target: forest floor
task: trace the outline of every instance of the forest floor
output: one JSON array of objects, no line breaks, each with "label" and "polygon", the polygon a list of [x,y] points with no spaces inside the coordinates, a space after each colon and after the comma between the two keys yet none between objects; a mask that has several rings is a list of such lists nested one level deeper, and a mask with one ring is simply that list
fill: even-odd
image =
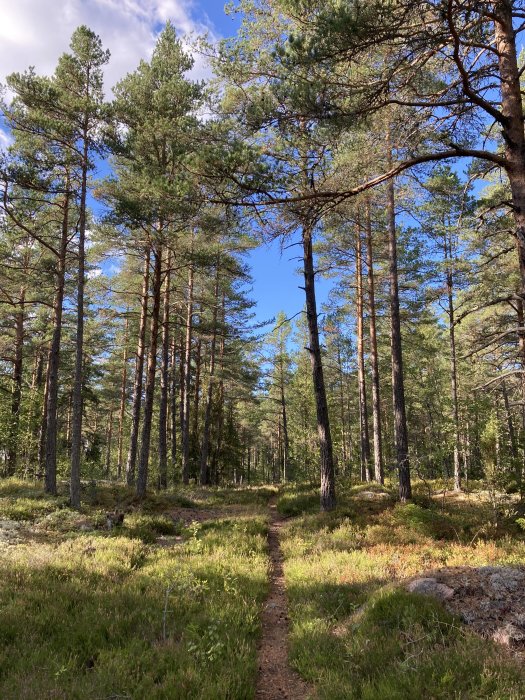
[{"label": "forest floor", "polygon": [[268,552],[270,559],[270,591],[265,603],[261,618],[261,638],[258,654],[258,676],[255,696],[256,700],[305,700],[312,696],[312,689],[290,666],[288,656],[289,621],[285,579],[283,569],[283,558],[280,546],[280,531],[284,522],[283,518],[278,516],[273,499],[270,505],[270,520],[268,534]]},{"label": "forest floor", "polygon": [[[107,483],[85,485],[81,513],[68,509],[66,491],[56,499],[44,496],[40,485],[9,479],[0,483],[0,697],[4,700],[147,699],[247,700],[300,699],[418,700],[422,698],[485,698],[516,700],[525,697],[524,640],[495,632],[525,624],[525,591],[520,578],[525,575],[525,534],[518,504],[500,496],[476,491],[458,497],[442,490],[442,484],[416,484],[414,501],[406,506],[396,503],[393,491],[362,485],[339,485],[337,510],[319,514],[317,489],[311,485],[221,489],[192,487],[149,496],[141,505],[124,486]],[[411,581],[431,576],[454,591],[450,600],[441,601],[406,590]],[[122,527],[107,528],[106,512],[117,510],[126,513]]]}]

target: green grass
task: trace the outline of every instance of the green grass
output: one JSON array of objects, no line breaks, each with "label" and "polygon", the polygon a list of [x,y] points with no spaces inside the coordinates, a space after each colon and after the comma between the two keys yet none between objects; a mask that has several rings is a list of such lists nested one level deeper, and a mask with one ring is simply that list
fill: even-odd
[{"label": "green grass", "polygon": [[489,506],[480,500],[451,499],[445,503],[422,498],[404,507],[390,499],[370,500],[361,494],[375,487],[361,486],[339,489],[339,506],[334,512],[322,514],[305,497],[313,494],[288,486],[280,498],[282,512],[303,514],[287,523],[281,532],[291,621],[291,662],[303,677],[315,684],[319,698],[329,700],[418,700],[422,698],[485,698],[517,700],[525,696],[525,675],[521,667],[493,643],[475,636],[433,600],[405,592],[398,584],[402,579],[431,569],[445,566],[525,563],[525,540],[511,519],[496,530],[486,526]]},{"label": "green grass", "polygon": [[[253,695],[256,673],[256,649],[260,631],[260,609],[267,592],[266,520],[260,516],[242,515],[234,519],[226,517],[193,524],[185,529],[163,512],[177,501],[174,494],[148,500],[146,511],[136,510],[126,516],[124,526],[108,531],[97,525],[104,510],[121,504],[127,490],[105,487],[80,514],[64,509],[42,512],[40,493],[29,494],[20,485],[8,495],[10,513],[20,500],[30,525],[26,543],[0,547],[0,696],[3,700],[113,698],[188,698],[245,700]],[[182,532],[182,541],[171,547],[157,547],[153,543],[158,535],[169,535]],[[77,528],[78,518],[97,528],[85,533]]]},{"label": "green grass", "polygon": [[[320,698],[359,698],[365,700],[419,700],[423,698],[520,698],[523,692],[523,679],[516,665],[503,663],[494,647],[469,634],[434,600],[395,589],[382,589],[379,593],[370,597],[363,611],[335,637],[320,626],[316,630],[316,649],[325,648],[325,638],[330,637],[331,653],[340,661],[325,670],[320,688]],[[296,657],[297,662],[307,673],[308,663],[303,648],[303,656]],[[326,657],[317,652],[318,663],[326,663]]]},{"label": "green grass", "polygon": [[[318,488],[309,484],[237,489],[188,487],[149,496],[141,505],[132,490],[116,484],[84,484],[82,511],[70,510],[64,484],[57,499],[44,496],[40,485],[10,479],[0,483],[0,520],[17,520],[16,544],[0,543],[0,697],[4,700],[148,699],[247,700],[253,697],[257,668],[256,651],[260,633],[260,613],[268,588],[267,526],[268,502],[277,496],[278,511],[290,517],[280,531],[291,620],[290,649],[292,666],[314,686],[318,700],[476,699],[518,700],[525,696],[525,672],[501,648],[474,635],[433,600],[405,592],[399,583],[410,576],[443,566],[525,564],[525,532],[511,510],[497,524],[491,520],[491,504],[477,495],[432,498],[426,485],[415,485],[415,501],[405,506],[395,503],[395,491],[368,485],[340,485],[336,511],[320,514]],[[126,512],[123,526],[106,530],[104,513],[115,510]],[[367,492],[380,490],[388,495],[374,498]]]}]

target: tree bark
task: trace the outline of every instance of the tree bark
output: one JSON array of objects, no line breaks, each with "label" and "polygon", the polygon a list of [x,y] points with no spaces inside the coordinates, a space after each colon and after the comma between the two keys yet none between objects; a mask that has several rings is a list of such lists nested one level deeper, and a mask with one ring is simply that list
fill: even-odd
[{"label": "tree bark", "polygon": [[162,279],[162,249],[160,245],[157,250],[153,250],[154,258],[153,280],[152,284],[153,304],[150,331],[150,343],[148,359],[144,406],[144,414],[141,437],[141,446],[137,474],[137,496],[141,499],[145,497],[147,487],[153,410],[157,356],[158,332],[159,325]]},{"label": "tree bark", "polygon": [[[70,492],[71,507],[80,508],[81,449],[83,401],[84,367],[84,321],[85,315],[84,302],[85,280],[85,236],[86,232],[87,180],[89,148],[88,117],[86,116],[83,127],[83,143],[79,222],[78,267],[77,294],[77,319],[75,353],[75,367],[72,406],[72,434],[71,457]],[[89,71],[87,79],[89,85]]]},{"label": "tree bark", "polygon": [[123,456],[123,445],[124,423],[127,392],[128,349],[128,340],[129,318],[126,316],[124,335],[124,345],[122,363],[121,395],[120,400],[119,416],[118,439],[118,451],[117,474],[117,479],[120,480],[122,476]]},{"label": "tree bark", "polygon": [[[520,277],[521,315],[523,320],[523,305],[525,301],[525,152],[524,113],[521,80],[521,75],[516,46],[516,34],[513,23],[513,3],[506,0],[500,0],[494,3],[495,9],[494,18],[495,46],[498,56],[501,90],[501,110],[504,120],[502,124],[503,140],[505,150],[506,170],[510,186],[519,262]],[[518,331],[520,360],[523,369],[525,370],[525,331]],[[522,416],[522,431],[525,436],[525,372],[521,376],[521,389],[523,405]],[[521,482],[525,468],[525,448],[524,448],[522,472],[520,479]],[[522,321],[518,328],[523,328]]]},{"label": "tree bark", "polygon": [[505,381],[502,381],[502,393],[504,401],[505,410],[507,422],[512,457],[514,464],[518,463],[519,456],[518,451],[518,443],[511,410],[510,405],[506,383]]},{"label": "tree bark", "polygon": [[146,329],[148,310],[150,259],[151,251],[148,243],[145,251],[143,273],[143,281],[141,299],[141,311],[139,325],[134,384],[132,402],[132,413],[130,435],[130,440],[126,468],[126,477],[128,486],[133,486],[135,482],[135,475],[138,441],[142,394],[145,349]]},{"label": "tree bark", "polygon": [[193,318],[193,301],[194,273],[193,266],[190,266],[189,272],[188,283],[187,313],[186,318],[183,375],[182,434],[181,438],[182,446],[182,469],[183,483],[188,485],[190,476],[190,402],[191,398],[190,394],[191,376],[191,350]]},{"label": "tree bark", "polygon": [[356,226],[356,307],[357,329],[357,358],[358,380],[359,413],[360,423],[360,453],[361,481],[370,481],[370,456],[371,458],[368,422],[368,414],[366,388],[365,360],[364,353],[364,317],[362,259],[361,227],[358,212]]},{"label": "tree bark", "polygon": [[165,274],[163,304],[161,355],[160,388],[159,417],[159,442],[158,446],[159,454],[159,485],[160,489],[166,489],[168,480],[167,456],[168,446],[167,436],[169,378],[169,327],[170,305],[170,284],[171,250],[168,250],[166,258],[167,260],[167,269]]},{"label": "tree bark", "polygon": [[[394,180],[390,179],[387,184],[387,208],[388,228],[391,328],[392,381],[395,443],[396,451],[396,459],[399,477],[399,495],[402,502],[408,501],[412,497],[408,445],[408,434],[406,417],[404,383],[401,331],[399,296],[395,207]],[[387,138],[388,158],[390,167],[392,160],[390,137]]]},{"label": "tree bark", "polygon": [[219,259],[216,266],[216,271],[214,293],[214,304],[212,318],[212,337],[210,345],[210,359],[204,421],[202,442],[200,458],[200,481],[201,485],[207,485],[210,481],[210,472],[208,462],[210,436],[211,416],[215,371],[215,362],[217,331],[219,284]]},{"label": "tree bark", "polygon": [[287,411],[285,389],[284,366],[284,360],[281,355],[281,370],[280,393],[281,410],[283,433],[283,481],[286,482],[290,480],[290,453],[288,428]]},{"label": "tree bark", "polygon": [[105,465],[106,479],[110,479],[111,471],[111,449],[112,445],[113,423],[113,409],[111,409],[108,418],[108,422],[106,434],[106,456]]},{"label": "tree bark", "polygon": [[[38,427],[33,425],[34,417],[36,412],[38,389],[42,386],[43,370],[43,360],[42,347],[37,347],[34,359],[34,366],[31,384],[29,411],[27,421],[27,426],[24,455],[25,459],[24,470],[24,477],[28,478],[30,474],[34,477],[38,470],[35,464],[35,459],[38,466],[40,466],[40,455],[38,451],[38,443],[40,437],[41,421]],[[35,444],[37,445],[36,455],[35,453]]]},{"label": "tree bark", "polygon": [[65,439],[66,447],[66,451],[68,455],[70,455],[71,445],[72,418],[72,393],[70,390],[68,397],[67,419],[66,422],[66,441]]},{"label": "tree bark", "polygon": [[[209,478],[211,482],[217,485],[220,483],[221,475],[219,468],[219,462],[222,449],[224,422],[224,403],[225,397],[224,380],[223,376],[224,370],[225,340],[224,334],[221,334],[219,349],[219,372],[218,409],[216,443],[213,455],[212,466],[213,479]],[[223,292],[222,299],[222,308],[221,317],[223,327],[225,322],[225,296]]]},{"label": "tree bark", "polygon": [[50,344],[46,354],[48,359],[46,366],[44,390],[41,413],[40,425],[38,441],[38,463],[39,471],[41,475],[45,474],[46,468],[46,455],[47,433],[47,413],[48,405],[49,383],[49,375],[50,367],[49,360],[51,344]]},{"label": "tree bark", "polygon": [[460,436],[458,390],[457,361],[455,331],[454,284],[453,273],[452,248],[452,243],[449,236],[445,240],[445,258],[447,262],[446,282],[447,288],[448,315],[449,325],[450,367],[451,394],[453,414],[454,439],[453,456],[454,480],[454,491],[458,492],[462,489],[461,480],[460,449]]},{"label": "tree bark", "polygon": [[56,275],[56,288],[54,304],[53,334],[49,353],[48,366],[46,423],[45,438],[45,491],[53,495],[57,495],[56,471],[58,387],[58,379],[62,326],[63,306],[65,282],[66,256],[69,231],[69,212],[70,202],[69,179],[67,179],[64,200],[60,247]]},{"label": "tree bark", "polygon": [[380,484],[384,484],[384,477],[381,430],[381,411],[380,388],[379,359],[377,341],[376,314],[374,270],[372,230],[370,204],[367,198],[366,207],[366,238],[368,281],[368,289],[370,322],[370,356],[372,380],[372,403],[374,458],[374,478]]},{"label": "tree bark", "polygon": [[[517,467],[517,477],[521,499],[524,495],[523,491],[525,471],[525,372],[521,376],[521,395],[522,399],[521,414],[522,453],[522,462],[520,467]],[[525,370],[525,336],[522,331],[518,331],[518,350],[522,365],[522,369]],[[516,307],[517,313],[517,320],[518,328],[523,328],[525,323],[525,318],[524,301],[520,298],[517,303]]]},{"label": "tree bark", "polygon": [[16,473],[18,450],[19,446],[18,441],[20,421],[20,414],[22,390],[22,382],[24,334],[25,310],[25,297],[26,291],[24,286],[20,291],[19,305],[15,317],[15,336],[12,381],[11,418],[10,426],[9,445],[7,452],[7,458],[6,471],[8,476],[12,476]]},{"label": "tree bark", "polygon": [[318,320],[315,291],[315,275],[313,259],[312,228],[311,224],[304,224],[302,231],[303,257],[303,270],[305,285],[306,308],[309,334],[309,346],[308,351],[310,355],[316,406],[318,435],[320,451],[320,471],[321,479],[320,502],[322,511],[332,510],[336,506],[335,485],[335,474],[328,408],[323,372],[321,351],[319,339]]},{"label": "tree bark", "polygon": [[195,354],[195,384],[193,394],[194,399],[193,402],[193,415],[192,438],[192,443],[198,445],[199,441],[198,437],[199,425],[199,410],[201,386],[201,372],[203,360],[202,344],[202,340],[199,336],[197,343]]},{"label": "tree bark", "polygon": [[173,335],[171,351],[171,458],[174,482],[176,479],[175,468],[177,460],[177,376],[176,351],[176,342],[175,331]]},{"label": "tree bark", "polygon": [[345,397],[344,382],[344,371],[340,344],[338,341],[337,346],[337,357],[339,377],[339,407],[341,426],[342,456],[343,467],[342,471],[343,475],[347,473],[349,460],[348,459],[347,434]]}]

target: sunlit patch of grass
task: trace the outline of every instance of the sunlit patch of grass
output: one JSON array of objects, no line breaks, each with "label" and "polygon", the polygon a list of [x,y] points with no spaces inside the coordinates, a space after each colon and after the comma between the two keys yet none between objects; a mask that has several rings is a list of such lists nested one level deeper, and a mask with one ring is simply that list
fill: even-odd
[{"label": "sunlit patch of grass", "polygon": [[0,480],[0,520],[4,519],[20,521],[34,521],[67,505],[67,500],[62,497],[58,498],[52,497],[45,494],[41,484],[37,482],[30,482],[12,478],[12,479]]},{"label": "sunlit patch of grass", "polygon": [[[335,637],[329,630],[318,627],[311,640],[307,629],[302,634],[303,650],[295,660],[302,673],[312,677],[312,664],[307,661],[310,644],[317,649],[313,653],[325,667],[318,689],[320,698],[356,698],[370,700],[437,698],[520,698],[523,691],[523,677],[517,665],[504,660],[493,645],[469,634],[433,600],[387,588],[371,596],[364,609],[346,629]],[[328,658],[319,652],[328,643],[332,660],[328,665]]]},{"label": "sunlit patch of grass", "polygon": [[0,479],[0,498],[8,497],[17,498],[24,498],[41,499],[46,498],[42,487],[42,483],[37,481],[30,481],[12,477],[8,479]]},{"label": "sunlit patch of grass", "polygon": [[[420,501],[406,505],[395,504],[391,499],[370,500],[359,495],[372,489],[368,485],[340,490],[337,510],[330,513],[319,513],[312,509],[287,523],[281,532],[291,621],[291,659],[294,666],[305,678],[315,683],[320,698],[374,700],[434,698],[505,698],[517,700],[525,695],[525,676],[522,669],[492,643],[472,635],[437,602],[407,593],[394,583],[411,576],[442,567],[525,563],[525,540],[504,525],[498,533],[486,527],[487,504],[476,500],[467,503]],[[286,490],[286,508],[290,513],[304,508],[303,493]]]},{"label": "sunlit patch of grass", "polygon": [[[0,698],[7,700],[110,698],[227,698],[243,700],[252,696],[255,684],[257,639],[260,633],[260,609],[267,592],[266,521],[260,517],[222,518],[184,527],[164,513],[176,502],[169,494],[147,500],[148,508],[127,511],[123,526],[108,531],[104,525],[104,512],[125,505],[126,488],[96,485],[101,493],[84,506],[81,514],[64,508],[35,519],[42,532],[40,539],[0,549]],[[172,547],[156,547],[156,537],[181,531],[183,541]],[[9,498],[32,500],[25,490],[14,492],[12,487]],[[79,529],[79,522],[87,523],[96,529],[87,533]],[[34,502],[40,501],[40,493],[35,491]]]},{"label": "sunlit patch of grass", "polygon": [[34,521],[51,513],[55,512],[58,504],[55,500],[50,498],[34,500],[29,498],[2,498],[0,505],[0,519],[5,519],[21,521]]}]

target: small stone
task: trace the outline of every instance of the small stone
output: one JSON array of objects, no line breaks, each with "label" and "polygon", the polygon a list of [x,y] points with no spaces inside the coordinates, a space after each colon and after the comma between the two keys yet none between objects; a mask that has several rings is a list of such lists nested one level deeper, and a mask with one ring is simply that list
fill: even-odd
[{"label": "small stone", "polygon": [[454,596],[455,591],[447,585],[440,583],[434,578],[422,578],[411,581],[407,586],[407,590],[411,592],[434,597],[440,600],[448,600]]},{"label": "small stone", "polygon": [[461,617],[463,621],[467,624],[473,624],[476,620],[477,616],[476,615],[473,611],[466,610],[461,613]]}]

